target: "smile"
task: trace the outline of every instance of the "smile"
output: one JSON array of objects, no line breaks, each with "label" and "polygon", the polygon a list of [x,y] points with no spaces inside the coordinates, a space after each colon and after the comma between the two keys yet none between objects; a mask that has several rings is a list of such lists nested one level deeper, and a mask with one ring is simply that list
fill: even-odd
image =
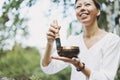
[{"label": "smile", "polygon": [[88,17],[88,13],[84,13],[80,14],[81,19],[86,19]]},{"label": "smile", "polygon": [[88,13],[81,13],[80,16],[84,16],[89,14]]}]

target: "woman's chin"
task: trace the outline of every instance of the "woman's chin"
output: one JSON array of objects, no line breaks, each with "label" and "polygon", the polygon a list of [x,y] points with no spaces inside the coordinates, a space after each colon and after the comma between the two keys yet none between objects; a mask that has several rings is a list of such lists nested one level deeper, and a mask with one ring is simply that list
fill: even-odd
[{"label": "woman's chin", "polygon": [[80,19],[78,20],[82,23],[85,23],[91,21],[87,18],[85,19]]},{"label": "woman's chin", "polygon": [[89,25],[89,21],[82,21],[80,22],[84,25]]}]

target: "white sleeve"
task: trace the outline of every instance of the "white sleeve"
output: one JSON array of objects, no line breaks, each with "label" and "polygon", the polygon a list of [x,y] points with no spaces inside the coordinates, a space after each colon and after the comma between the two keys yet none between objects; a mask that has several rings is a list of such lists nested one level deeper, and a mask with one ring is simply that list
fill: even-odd
[{"label": "white sleeve", "polygon": [[[48,66],[44,67],[42,65],[42,60],[44,55],[41,55],[40,64],[42,71],[47,74],[53,74],[58,72],[62,70],[68,66],[70,64],[65,62],[58,60],[54,60],[53,58],[51,62]],[[55,53],[52,54],[52,56],[58,56],[56,50]]]},{"label": "white sleeve", "polygon": [[114,80],[115,76],[119,66],[120,52],[120,38],[114,39],[116,40],[112,39],[112,41],[107,43],[107,45],[106,43],[104,47],[103,45],[102,55],[103,54],[102,62],[101,66],[100,71],[97,71],[91,70],[91,74],[90,75],[89,80]]}]

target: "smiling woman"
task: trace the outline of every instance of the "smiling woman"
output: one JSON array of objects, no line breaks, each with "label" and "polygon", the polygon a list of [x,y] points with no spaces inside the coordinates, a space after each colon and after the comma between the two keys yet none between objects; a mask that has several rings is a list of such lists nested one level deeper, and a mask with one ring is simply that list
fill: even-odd
[{"label": "smiling woman", "polygon": [[[79,21],[80,20],[80,22],[84,23],[87,22],[88,23],[87,21],[89,21],[89,24],[93,24],[91,22],[94,22],[90,19],[91,16],[92,18],[95,21],[94,19],[98,19],[100,15],[100,6],[98,2],[96,2],[96,0],[94,0],[94,2],[93,1],[88,1],[87,3],[86,0],[83,1],[79,1],[76,3],[76,15]],[[91,6],[95,4],[95,6]],[[91,20],[90,22],[89,20]],[[90,15],[90,16],[87,16]],[[96,17],[98,17],[96,18]],[[86,19],[88,19],[86,20]],[[87,25],[86,25],[87,26]]]},{"label": "smiling woman", "polygon": [[[115,76],[119,66],[120,52],[120,37],[119,37],[115,34],[107,32],[99,28],[98,23],[98,19],[100,15],[100,6],[97,0],[76,0],[75,2],[76,10],[75,8],[76,14],[76,16],[80,23],[81,22],[83,26],[83,31],[80,35],[76,36],[73,36],[69,37],[66,43],[68,44],[66,45],[78,46],[80,50],[80,53],[77,58],[75,57],[70,58],[61,56],[58,56],[56,51],[54,54],[52,54],[53,44],[56,38],[56,34],[60,35],[58,34],[61,32],[59,32],[61,28],[59,24],[57,25],[55,24],[56,20],[51,23],[50,27],[47,32],[48,33],[46,39],[47,37],[46,51],[45,49],[44,55],[41,60],[41,67],[44,72],[48,74],[53,74],[58,72],[70,65],[72,67],[71,76],[71,80],[79,80],[77,79],[84,80],[114,80]],[[59,27],[60,29],[58,30]]]}]

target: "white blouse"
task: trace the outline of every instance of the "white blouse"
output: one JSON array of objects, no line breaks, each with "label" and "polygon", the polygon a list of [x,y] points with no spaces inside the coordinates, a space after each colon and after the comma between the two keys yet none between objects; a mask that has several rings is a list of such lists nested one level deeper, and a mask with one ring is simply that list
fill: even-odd
[{"label": "white blouse", "polygon": [[[91,71],[91,73],[89,79],[81,72],[76,71],[76,68],[72,65],[68,63],[62,61],[56,60],[52,60],[52,62],[46,67],[44,67],[41,65],[42,70],[46,73],[48,74],[52,74],[56,73],[61,70],[62,70],[68,66],[70,65],[72,67],[71,76],[71,80],[114,80],[114,78],[116,74],[117,70],[119,66],[120,56],[120,39],[117,35],[110,33],[109,33],[105,36],[94,45],[90,48],[88,49],[85,44],[83,38],[83,34],[81,34],[78,36],[72,36],[68,39],[67,43],[68,42],[67,46],[74,46],[72,45],[77,46],[79,46],[80,50],[80,52],[78,56],[81,62],[84,62],[86,67],[90,69]],[[55,57],[57,55],[56,51],[55,53]]]}]

